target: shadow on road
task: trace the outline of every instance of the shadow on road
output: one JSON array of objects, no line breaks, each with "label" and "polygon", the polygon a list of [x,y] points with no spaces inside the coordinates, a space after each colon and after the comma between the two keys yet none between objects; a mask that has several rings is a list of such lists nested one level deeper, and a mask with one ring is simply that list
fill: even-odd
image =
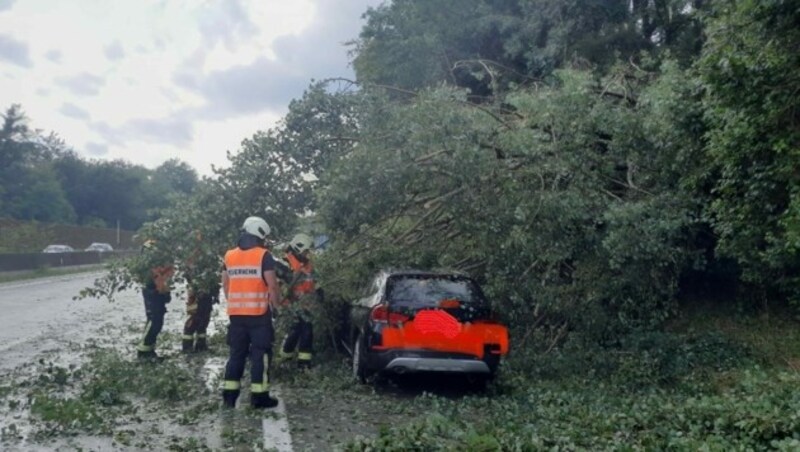
[{"label": "shadow on road", "polygon": [[486,384],[480,377],[457,374],[427,373],[414,373],[416,374],[377,376],[375,383],[375,390],[378,394],[406,399],[420,396],[424,394],[429,394],[452,399],[456,399],[466,396],[482,395],[486,393]]}]

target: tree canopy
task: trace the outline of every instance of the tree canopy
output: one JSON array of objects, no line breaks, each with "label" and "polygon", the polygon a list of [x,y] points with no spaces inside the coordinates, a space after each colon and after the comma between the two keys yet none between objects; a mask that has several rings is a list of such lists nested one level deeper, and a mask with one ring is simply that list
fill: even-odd
[{"label": "tree canopy", "polygon": [[[261,214],[274,227],[276,240],[287,239],[305,216],[313,214],[335,244],[320,260],[323,284],[335,299],[351,299],[372,272],[385,267],[453,268],[471,274],[484,283],[496,307],[512,326],[536,325],[549,330],[555,341],[567,329],[601,341],[612,341],[620,332],[656,328],[673,315],[692,291],[707,290],[736,295],[744,302],[798,298],[798,121],[798,10],[789,2],[669,0],[601,2],[536,0],[394,1],[366,12],[367,23],[351,48],[357,80],[332,79],[313,83],[277,126],[245,140],[238,153],[230,154],[231,166],[200,182],[194,193],[161,218],[176,227],[162,229],[163,239],[189,250],[200,246],[213,257],[231,246],[243,218]],[[205,239],[198,245],[189,232],[200,228]]]}]

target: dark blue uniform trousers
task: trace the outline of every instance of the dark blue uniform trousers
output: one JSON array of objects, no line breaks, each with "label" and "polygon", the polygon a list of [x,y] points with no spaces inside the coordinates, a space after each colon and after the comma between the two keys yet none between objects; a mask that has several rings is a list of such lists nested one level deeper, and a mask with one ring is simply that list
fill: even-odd
[{"label": "dark blue uniform trousers", "polygon": [[145,331],[141,341],[137,348],[138,352],[153,352],[155,348],[156,340],[163,327],[164,318],[166,311],[166,305],[171,299],[170,293],[159,293],[153,288],[144,287],[142,291],[147,322],[145,326]]},{"label": "dark blue uniform trousers", "polygon": [[238,396],[247,359],[250,358],[251,384],[251,394],[258,394],[269,393],[269,367],[272,355],[272,347],[274,336],[271,315],[268,313],[260,316],[231,316],[227,339],[230,349],[229,358],[225,369],[224,382],[224,393],[231,397]]}]

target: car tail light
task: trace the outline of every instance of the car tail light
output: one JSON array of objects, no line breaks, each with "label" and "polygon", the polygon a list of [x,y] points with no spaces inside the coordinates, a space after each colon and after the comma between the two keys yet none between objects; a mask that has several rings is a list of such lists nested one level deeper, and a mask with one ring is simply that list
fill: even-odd
[{"label": "car tail light", "polygon": [[370,316],[371,320],[377,322],[394,324],[408,321],[409,317],[403,314],[389,311],[388,306],[384,304],[379,304],[372,309]]},{"label": "car tail light", "polygon": [[438,307],[444,309],[454,309],[459,308],[461,307],[461,303],[459,300],[455,299],[443,299],[445,300],[441,300],[438,304]]}]

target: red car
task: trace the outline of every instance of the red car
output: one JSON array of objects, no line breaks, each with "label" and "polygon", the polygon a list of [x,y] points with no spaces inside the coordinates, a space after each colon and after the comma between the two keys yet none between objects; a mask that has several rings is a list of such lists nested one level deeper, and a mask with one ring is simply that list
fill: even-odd
[{"label": "red car", "polygon": [[375,278],[367,296],[355,302],[351,311],[353,370],[354,377],[363,384],[373,373],[402,374],[416,372],[444,372],[473,375],[486,382],[495,376],[502,356],[509,352],[508,328],[494,319],[487,300],[477,283],[467,276],[456,273],[443,273],[416,271],[394,271],[381,273]]}]

